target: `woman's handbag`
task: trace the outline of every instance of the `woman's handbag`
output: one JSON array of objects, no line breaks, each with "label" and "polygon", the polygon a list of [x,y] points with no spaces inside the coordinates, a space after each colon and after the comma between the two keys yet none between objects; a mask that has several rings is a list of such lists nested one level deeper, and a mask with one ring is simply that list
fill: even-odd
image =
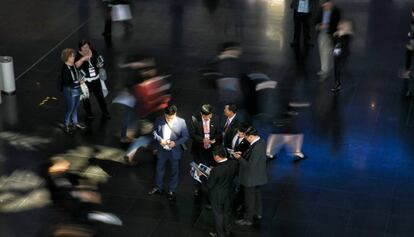
[{"label": "woman's handbag", "polygon": [[107,80],[107,75],[106,70],[102,67],[100,68],[99,69],[99,79],[105,81]]},{"label": "woman's handbag", "polygon": [[84,83],[83,82],[80,86],[81,95],[80,96],[80,100],[84,100],[89,98],[89,90],[86,84]]}]

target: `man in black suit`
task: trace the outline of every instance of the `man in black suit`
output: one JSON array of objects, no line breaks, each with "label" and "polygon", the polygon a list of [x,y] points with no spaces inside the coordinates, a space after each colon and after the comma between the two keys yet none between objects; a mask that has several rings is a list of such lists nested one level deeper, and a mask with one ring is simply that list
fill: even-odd
[{"label": "man in black suit", "polygon": [[338,23],[340,21],[341,15],[340,10],[334,4],[332,0],[323,0],[318,14],[316,20],[316,29],[318,32],[318,42],[321,65],[321,68],[318,74],[321,78],[321,80],[325,80],[328,76],[333,62],[333,33],[336,32]]},{"label": "man in black suit", "polygon": [[232,140],[234,136],[237,132],[237,128],[239,124],[239,117],[237,113],[237,105],[232,103],[227,103],[224,107],[225,123],[224,121],[223,130],[223,139],[222,137],[224,147],[228,148],[231,144]]},{"label": "man in black suit", "polygon": [[310,42],[310,33],[309,26],[311,14],[315,2],[318,2],[315,0],[292,0],[290,6],[293,10],[294,26],[294,38],[292,43],[291,44],[292,47],[296,47],[300,45],[300,41],[301,31],[303,31],[303,40],[305,47],[313,46]]},{"label": "man in black suit", "polygon": [[231,158],[233,158],[233,152],[240,152],[244,153],[249,147],[250,146],[249,142],[245,138],[245,133],[249,127],[250,126],[246,123],[243,122],[238,124],[235,135],[233,136],[229,145],[230,146],[226,146],[227,151],[231,154]]},{"label": "man in black suit", "polygon": [[235,222],[240,225],[251,226],[252,224],[253,218],[262,219],[262,215],[261,186],[267,183],[266,158],[266,143],[259,137],[258,132],[255,128],[251,126],[246,130],[246,140],[250,143],[250,147],[244,153],[238,152],[234,152],[234,157],[239,160],[239,180],[244,189],[246,211],[243,219],[242,219]]},{"label": "man in black suit", "polygon": [[214,159],[217,164],[211,171],[208,179],[204,176],[200,176],[203,183],[207,188],[214,216],[216,232],[210,232],[210,236],[216,237],[214,236],[222,237],[230,235],[230,222],[234,180],[238,170],[238,165],[236,161],[228,159],[226,150],[221,146],[216,146],[213,150]]},{"label": "man in black suit", "polygon": [[[196,116],[192,116],[192,123],[189,132],[193,142],[191,151],[193,158],[196,163],[202,163],[208,166],[213,166],[214,163],[212,153],[212,149],[215,145],[220,143],[221,133],[219,127],[219,122],[217,117],[213,115],[213,110],[212,106],[208,104],[201,105],[200,115]],[[194,192],[194,196],[199,196],[199,190],[200,186],[197,181]]]}]

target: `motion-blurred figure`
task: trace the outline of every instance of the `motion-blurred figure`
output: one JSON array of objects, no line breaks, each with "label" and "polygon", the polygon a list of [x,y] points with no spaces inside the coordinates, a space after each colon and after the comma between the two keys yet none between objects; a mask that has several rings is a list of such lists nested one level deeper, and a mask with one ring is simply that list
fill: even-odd
[{"label": "motion-blurred figure", "polygon": [[329,75],[331,68],[332,61],[333,41],[333,34],[337,29],[338,22],[340,21],[341,15],[340,10],[334,4],[332,0],[323,0],[317,17],[316,24],[316,29],[318,33],[318,42],[320,58],[321,65],[321,69],[317,74],[319,75],[321,80],[325,80]]},{"label": "motion-blurred figure", "polygon": [[311,13],[313,9],[315,2],[317,5],[317,0],[292,0],[290,6],[293,10],[294,29],[294,33],[293,40],[290,45],[293,47],[297,47],[300,46],[301,32],[303,32],[303,42],[305,47],[313,46],[310,41],[310,31],[309,29]]},{"label": "motion-blurred figure", "polygon": [[104,30],[102,34],[105,37],[111,37],[112,33],[112,22],[115,22],[119,21],[123,22],[125,33],[130,33],[132,30],[132,25],[130,21],[132,18],[132,16],[130,4],[128,0],[102,0],[102,1],[105,6],[105,11],[104,15],[105,23]]},{"label": "motion-blurred figure", "polygon": [[338,30],[333,34],[334,38],[334,52],[333,50],[334,58],[334,87],[330,90],[333,92],[338,92],[341,88],[341,82],[340,77],[345,65],[347,59],[350,53],[350,43],[352,39],[353,33],[352,29],[352,25],[350,21],[340,21],[338,25]]},{"label": "motion-blurred figure", "polygon": [[403,73],[402,71],[400,77],[403,78],[407,79],[411,77],[411,71],[412,57],[414,50],[414,6],[411,10],[410,25],[410,29],[408,33],[408,42],[406,46],[406,54],[405,67]]}]

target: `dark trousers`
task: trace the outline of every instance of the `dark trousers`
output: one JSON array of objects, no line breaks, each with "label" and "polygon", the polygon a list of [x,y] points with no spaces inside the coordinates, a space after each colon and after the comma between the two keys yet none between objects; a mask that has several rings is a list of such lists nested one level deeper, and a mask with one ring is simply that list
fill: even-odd
[{"label": "dark trousers", "polygon": [[309,29],[309,13],[299,13],[296,11],[294,11],[294,37],[293,41],[296,43],[300,43],[301,30],[302,31],[303,29],[304,44],[309,43],[310,38]]},{"label": "dark trousers", "polygon": [[341,55],[339,56],[335,56],[334,59],[334,86],[336,87],[341,85],[341,74],[344,68],[346,60],[347,57],[345,55]]},{"label": "dark trousers", "polygon": [[413,51],[408,49],[406,49],[406,55],[405,68],[406,70],[410,70],[411,66],[412,60]]},{"label": "dark trousers", "polygon": [[171,169],[171,176],[169,184],[169,188],[168,191],[176,192],[175,191],[178,185],[179,171],[179,159],[174,159],[173,155],[171,151],[164,150],[160,150],[157,155],[158,159],[156,169],[156,187],[160,190],[164,189],[163,188],[163,183],[165,170],[167,161],[171,162],[170,163]]},{"label": "dark trousers", "polygon": [[219,237],[224,237],[229,235],[227,234],[230,234],[231,221],[230,223],[231,213],[231,203],[230,199],[228,199],[221,203],[219,202],[212,201],[212,210],[214,215],[215,225],[216,231]]},{"label": "dark trousers", "polygon": [[[106,102],[104,96],[102,92],[102,88],[100,80],[101,79],[97,79],[90,82],[86,82],[86,84],[89,90],[90,94],[90,97],[93,93],[94,95],[97,100],[101,110],[104,115],[108,114],[108,112]],[[92,111],[90,100],[90,98],[83,100],[83,106],[85,111],[88,116],[93,114]]]},{"label": "dark trousers", "polygon": [[249,187],[244,186],[244,190],[245,206],[246,209],[244,218],[249,221],[252,221],[254,215],[261,215],[262,213],[262,209],[261,190],[261,186],[257,186]]}]

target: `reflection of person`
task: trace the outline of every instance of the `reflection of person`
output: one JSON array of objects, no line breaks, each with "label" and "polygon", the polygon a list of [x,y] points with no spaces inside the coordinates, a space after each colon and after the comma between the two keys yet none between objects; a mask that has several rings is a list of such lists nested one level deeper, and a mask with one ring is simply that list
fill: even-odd
[{"label": "reflection of person", "polygon": [[321,68],[318,74],[324,81],[327,77],[331,68],[332,59],[333,41],[332,37],[333,33],[337,30],[337,26],[341,16],[340,11],[334,4],[332,0],[323,0],[317,17],[316,24],[316,28],[318,32],[318,42],[321,65]]},{"label": "reflection of person", "polygon": [[235,222],[239,225],[251,226],[252,224],[253,218],[260,219],[262,218],[262,213],[261,186],[267,183],[266,158],[266,143],[258,135],[258,131],[253,127],[249,127],[245,134],[247,140],[250,144],[250,147],[243,153],[239,152],[235,152],[234,157],[239,160],[239,176],[240,184],[244,187],[245,211],[244,218]]},{"label": "reflection of person", "polygon": [[80,78],[78,71],[74,65],[75,55],[75,50],[66,48],[62,51],[61,55],[61,59],[64,63],[61,70],[61,74],[60,89],[63,93],[67,104],[67,110],[65,114],[64,129],[65,133],[72,133],[72,129],[69,124],[73,123],[73,128],[85,128],[84,126],[78,123],[78,119],[77,112],[80,102],[80,95],[81,93],[80,88],[80,84],[84,82]]},{"label": "reflection of person", "polygon": [[[79,49],[79,53],[75,60],[75,64],[78,69],[85,73],[85,78],[86,84],[90,92],[93,92],[99,104],[102,114],[103,118],[109,119],[110,117],[102,90],[101,82],[99,76],[99,68],[103,67],[103,61],[98,59],[102,57],[91,47],[91,43],[85,40],[81,40],[78,45]],[[88,99],[83,100],[83,105],[88,119],[94,118],[90,102],[90,98],[86,98]]]},{"label": "reflection of person", "polygon": [[[112,7],[117,4],[130,4],[129,1],[125,0],[102,0],[105,6],[105,10],[104,17],[105,21],[104,30],[102,34],[105,37],[110,37],[112,33]],[[132,25],[129,19],[125,21],[123,21],[125,33],[130,33],[132,30]]]},{"label": "reflection of person", "polygon": [[164,111],[164,116],[158,118],[155,123],[153,132],[154,138],[158,143],[156,147],[158,159],[156,169],[156,183],[154,188],[149,193],[150,195],[163,193],[163,182],[166,163],[169,161],[171,166],[171,176],[167,196],[170,201],[175,200],[175,192],[178,184],[179,166],[179,162],[182,157],[183,150],[181,145],[185,143],[189,136],[185,120],[177,116],[177,107],[174,105],[169,105]]},{"label": "reflection of person", "polygon": [[340,76],[350,52],[349,47],[351,40],[353,35],[351,22],[347,21],[340,21],[338,25],[338,30],[333,34],[334,38],[334,52],[333,50],[334,56],[334,76],[335,80],[334,83],[334,87],[330,90],[333,92],[338,92],[341,88],[341,83]]},{"label": "reflection of person", "polygon": [[[219,142],[221,134],[219,130],[219,124],[217,116],[213,116],[213,110],[212,106],[208,104],[201,105],[200,116],[192,116],[192,122],[190,128],[190,135],[193,141],[191,151],[193,158],[196,163],[202,163],[208,166],[212,166],[214,164],[213,160],[212,151],[213,146],[220,143]],[[198,182],[195,182],[194,196],[198,197],[200,186]]]},{"label": "reflection of person", "polygon": [[407,45],[406,46],[406,54],[405,69],[401,76],[403,78],[410,78],[411,71],[412,57],[414,50],[414,6],[411,10],[411,17],[410,26],[410,30],[408,33],[408,39],[409,41]]},{"label": "reflection of person", "polygon": [[228,159],[226,150],[221,146],[216,146],[213,150],[214,159],[217,164],[211,171],[208,179],[202,175],[200,177],[203,183],[207,188],[214,216],[216,233],[210,231],[210,236],[217,236],[222,237],[230,235],[230,223],[232,200],[234,185],[234,180],[238,170],[238,165],[236,161]]}]

